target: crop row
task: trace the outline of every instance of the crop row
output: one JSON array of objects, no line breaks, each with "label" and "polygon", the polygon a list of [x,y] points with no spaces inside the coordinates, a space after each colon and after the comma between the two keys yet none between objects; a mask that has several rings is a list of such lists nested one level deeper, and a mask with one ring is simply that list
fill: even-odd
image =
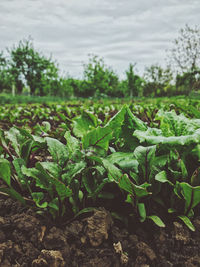
[{"label": "crop row", "polygon": [[195,230],[191,220],[200,209],[200,119],[190,119],[181,113],[177,115],[177,107],[170,106],[171,112],[163,109],[156,110],[149,105],[143,108],[152,109],[151,120],[144,121],[139,119],[141,115],[141,109],[138,116],[133,115],[137,112],[137,105],[133,104],[129,107],[125,105],[117,112],[118,106],[92,106],[85,109],[55,105],[55,110],[43,105],[44,115],[48,111],[59,117],[62,113],[62,121],[58,128],[52,133],[50,117],[41,118],[41,123],[32,128],[15,126],[5,131],[0,130],[0,174],[1,182],[0,191],[35,209],[41,214],[52,217],[56,222],[61,222],[85,212],[91,211],[94,207],[103,205],[111,211],[113,215],[126,223],[135,220],[145,221],[151,220],[161,227],[164,227],[168,217],[172,219],[178,218],[184,222],[191,230]]},{"label": "crop row", "polygon": [[161,98],[159,99],[149,99],[135,101],[125,100],[118,101],[120,100],[113,101],[105,100],[104,103],[101,101],[84,101],[86,102],[76,101],[63,103],[35,104],[17,104],[13,105],[9,104],[0,106],[0,128],[7,129],[14,125],[19,126],[28,126],[32,129],[38,122],[39,124],[44,121],[48,121],[54,129],[59,127],[71,120],[75,117],[81,114],[82,111],[88,111],[97,116],[103,123],[107,121],[123,107],[124,103],[129,105],[129,107],[135,116],[146,122],[151,126],[154,126],[155,115],[159,109],[163,109],[166,111],[174,110],[177,114],[181,113],[190,118],[200,118],[200,100],[181,98]]}]

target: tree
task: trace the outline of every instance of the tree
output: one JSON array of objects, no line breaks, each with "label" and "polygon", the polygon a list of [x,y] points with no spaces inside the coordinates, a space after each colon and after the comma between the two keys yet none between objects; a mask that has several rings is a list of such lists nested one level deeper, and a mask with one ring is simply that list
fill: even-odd
[{"label": "tree", "polygon": [[105,94],[109,96],[116,96],[116,93],[118,85],[118,77],[111,68],[107,67],[104,62],[103,58],[98,58],[98,56],[93,56],[89,58],[89,62],[86,64],[84,64],[84,80],[82,86],[82,93],[81,91],[82,96],[100,96],[101,94]]},{"label": "tree", "polygon": [[194,90],[195,91],[200,89],[200,69],[192,72],[186,72],[182,74],[177,74],[176,79],[176,94],[187,94],[187,95],[192,91]]},{"label": "tree", "polygon": [[176,75],[176,93],[179,94],[183,93],[188,95],[190,91],[199,89],[199,85],[200,63],[200,28],[196,26],[193,28],[186,24],[185,27],[180,30],[178,38],[174,40],[174,45],[169,54],[170,64],[172,69]]},{"label": "tree", "polygon": [[3,54],[3,52],[0,52],[0,92],[7,91],[11,91],[11,86],[12,88],[11,81],[11,75],[10,75],[7,63],[7,60]]},{"label": "tree", "polygon": [[180,74],[182,74],[186,72],[192,72],[200,68],[200,28],[196,26],[193,28],[186,24],[184,28],[180,29],[179,36],[178,38],[174,40],[173,44],[174,44],[173,48],[169,51],[170,55],[169,53],[170,64],[175,71]]},{"label": "tree", "polygon": [[134,96],[138,96],[141,90],[142,85],[143,81],[142,78],[135,74],[134,69],[135,65],[131,64],[129,64],[129,67],[127,71],[126,70],[127,83],[127,87],[130,98],[132,98]]},{"label": "tree", "polygon": [[29,86],[31,95],[37,94],[43,96],[41,95],[50,94],[49,90],[51,90],[49,84],[53,81],[55,82],[58,78],[58,69],[54,62],[50,58],[46,58],[46,57],[42,55],[34,49],[33,44],[29,38],[28,40],[24,40],[19,42],[18,46],[14,46],[13,48],[9,50],[10,54],[10,70],[15,82],[16,89],[18,93],[22,93],[23,87],[25,86]]},{"label": "tree", "polygon": [[172,87],[170,83],[172,80],[172,74],[170,68],[164,69],[160,66],[161,65],[155,64],[148,67],[145,70],[144,76],[145,80],[145,85],[143,91],[143,95],[146,96],[161,96],[168,95]]}]

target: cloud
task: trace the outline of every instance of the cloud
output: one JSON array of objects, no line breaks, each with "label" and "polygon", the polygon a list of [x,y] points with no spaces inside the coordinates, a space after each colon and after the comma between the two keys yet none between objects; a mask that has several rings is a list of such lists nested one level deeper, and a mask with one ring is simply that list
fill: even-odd
[{"label": "cloud", "polygon": [[1,0],[0,5],[0,51],[13,44],[19,42],[20,39],[26,38],[31,35],[34,40],[34,45],[36,49],[43,52],[47,56],[51,54],[59,63],[61,68],[72,75],[77,76],[82,72],[82,62],[87,61],[89,52],[104,57],[106,63],[111,66],[120,74],[124,72],[130,62],[137,62],[141,74],[145,66],[159,62],[164,65],[165,50],[170,47],[172,40],[177,37],[179,29],[187,23],[191,25],[199,25],[200,4],[199,0],[171,0],[167,1],[161,0],[134,0],[136,1],[126,0],[121,1],[115,0],[67,0],[59,0],[55,1],[51,0]]}]

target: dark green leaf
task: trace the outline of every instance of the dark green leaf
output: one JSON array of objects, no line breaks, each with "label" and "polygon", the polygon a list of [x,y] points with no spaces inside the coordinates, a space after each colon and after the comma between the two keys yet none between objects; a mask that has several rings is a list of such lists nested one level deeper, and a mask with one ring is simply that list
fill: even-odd
[{"label": "dark green leaf", "polygon": [[11,173],[10,164],[8,160],[4,159],[0,159],[0,177],[9,187],[11,183]]}]

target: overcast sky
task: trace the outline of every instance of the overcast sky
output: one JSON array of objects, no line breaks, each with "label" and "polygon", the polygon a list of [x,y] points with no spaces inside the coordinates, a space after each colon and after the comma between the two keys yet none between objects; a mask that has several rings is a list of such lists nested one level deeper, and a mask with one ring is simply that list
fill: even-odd
[{"label": "overcast sky", "polygon": [[52,54],[53,59],[57,60],[61,69],[75,77],[81,77],[83,70],[82,64],[88,60],[88,54],[94,54],[104,58],[106,64],[110,66],[122,77],[129,64],[136,62],[139,73],[143,72],[145,66],[149,66],[156,63],[163,65],[166,57],[166,50],[171,46],[172,40],[178,36],[178,32],[186,23],[191,26],[200,25],[200,0],[111,0],[21,0],[0,0],[0,51],[17,43],[22,39],[31,36],[33,39],[34,47],[48,56]]}]

